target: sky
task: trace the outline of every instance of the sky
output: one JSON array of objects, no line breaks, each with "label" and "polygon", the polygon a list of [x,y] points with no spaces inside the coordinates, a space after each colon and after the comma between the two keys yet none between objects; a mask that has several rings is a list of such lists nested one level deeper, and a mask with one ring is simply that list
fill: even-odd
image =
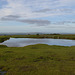
[{"label": "sky", "polygon": [[21,33],[34,32],[49,33],[75,33],[75,0],[0,0],[0,33]]}]

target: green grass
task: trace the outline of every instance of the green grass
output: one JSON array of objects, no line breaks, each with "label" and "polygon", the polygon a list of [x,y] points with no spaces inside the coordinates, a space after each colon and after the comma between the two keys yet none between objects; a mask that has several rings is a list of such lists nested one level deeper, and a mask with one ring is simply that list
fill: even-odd
[{"label": "green grass", "polygon": [[70,47],[58,46],[51,46],[43,44],[35,44],[37,45],[33,45],[22,47],[4,47],[6,46],[2,47],[1,45],[0,50],[0,69],[3,71],[7,71],[6,75],[75,75],[75,46]]},{"label": "green grass", "polygon": [[38,35],[12,35],[8,37],[17,38],[47,38],[60,39],[70,39],[75,40],[75,34],[56,34],[58,35],[54,34],[42,34]]},{"label": "green grass", "polygon": [[8,36],[0,36],[0,43],[1,43],[11,38]]}]

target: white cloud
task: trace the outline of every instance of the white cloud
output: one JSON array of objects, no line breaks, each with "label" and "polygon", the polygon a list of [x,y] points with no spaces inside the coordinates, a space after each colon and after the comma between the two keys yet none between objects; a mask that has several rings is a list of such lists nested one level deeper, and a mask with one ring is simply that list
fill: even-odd
[{"label": "white cloud", "polygon": [[38,11],[48,9],[54,9],[61,10],[63,6],[64,8],[64,6],[68,8],[65,9],[72,9],[72,5],[73,7],[75,3],[75,0],[7,0],[8,4],[2,7],[4,8],[0,9],[0,18],[4,17],[5,16],[12,15],[16,15],[20,16],[21,19],[28,19],[32,18],[30,19],[43,17],[47,17],[51,16],[49,17],[60,15],[74,15],[75,14],[75,10],[69,12],[65,12],[66,10],[64,12],[60,11],[56,11],[52,12],[49,11],[40,13],[39,11],[38,13],[34,11]]}]

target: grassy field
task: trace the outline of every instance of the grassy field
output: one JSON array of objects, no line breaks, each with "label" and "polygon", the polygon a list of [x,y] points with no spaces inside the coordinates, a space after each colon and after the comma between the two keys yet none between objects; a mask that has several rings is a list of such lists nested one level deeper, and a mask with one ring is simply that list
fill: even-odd
[{"label": "grassy field", "polygon": [[7,40],[11,38],[8,36],[0,36],[0,43],[5,42],[3,41]]},{"label": "grassy field", "polygon": [[38,34],[34,35],[12,35],[8,37],[19,38],[47,38],[60,39],[70,39],[75,40],[75,34]]},{"label": "grassy field", "polygon": [[[75,75],[75,46],[68,47],[60,46],[51,46],[43,44],[35,44],[37,45],[33,45],[22,47],[9,47],[2,45],[0,45],[0,68],[1,72],[6,72],[6,74],[4,75]],[[75,40],[75,35],[71,34],[67,35],[69,34],[59,35],[61,34],[40,34],[42,35],[36,34],[38,35],[14,35],[0,36],[0,42],[4,42],[4,41],[9,39],[10,37],[15,38],[46,38],[61,39],[70,39]]]},{"label": "grassy field", "polygon": [[22,47],[12,47],[0,46],[0,69],[3,71],[7,71],[6,75],[75,75],[75,46],[70,47],[58,46],[51,46],[43,44],[35,44],[37,45],[33,45]]}]

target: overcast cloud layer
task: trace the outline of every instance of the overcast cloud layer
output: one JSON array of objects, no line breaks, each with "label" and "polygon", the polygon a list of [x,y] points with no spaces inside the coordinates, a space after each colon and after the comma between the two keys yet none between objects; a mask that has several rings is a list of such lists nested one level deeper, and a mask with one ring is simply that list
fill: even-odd
[{"label": "overcast cloud layer", "polygon": [[[45,26],[47,28],[48,25],[49,27],[53,25],[54,29],[55,27],[58,28],[60,28],[59,25],[64,25],[63,27],[65,28],[66,26],[70,27],[68,26],[74,26],[75,22],[75,16],[74,18],[75,14],[75,0],[0,0],[0,21],[2,24],[0,24],[1,28],[0,26],[1,29],[2,25],[6,25],[2,23],[4,23],[4,22],[8,21],[7,24],[8,22],[8,26],[9,25],[9,21],[11,21],[15,23],[16,25],[16,22],[20,23],[25,23],[26,26],[26,24],[29,25],[34,26],[35,24],[36,28],[39,26]],[[58,27],[54,26],[54,25],[58,25],[56,26]],[[19,24],[21,25],[23,24]],[[13,25],[14,27],[14,24]]]}]

